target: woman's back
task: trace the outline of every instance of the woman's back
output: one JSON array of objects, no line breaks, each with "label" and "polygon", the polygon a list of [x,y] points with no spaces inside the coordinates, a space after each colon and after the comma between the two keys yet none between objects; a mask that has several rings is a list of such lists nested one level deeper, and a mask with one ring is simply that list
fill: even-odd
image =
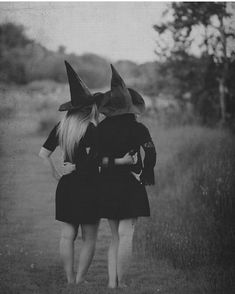
[{"label": "woman's back", "polygon": [[[94,159],[93,161],[91,157],[89,154],[90,149],[93,147],[94,141],[95,127],[91,122],[88,126],[86,131],[84,135],[81,139],[78,145],[75,145],[74,150],[73,160],[70,160],[66,154],[64,154],[64,162],[70,162],[75,164],[77,170],[80,174],[84,174],[88,173],[89,174],[98,172],[98,168],[96,165]],[[52,130],[47,139],[43,145],[43,147],[53,152],[59,144],[59,133],[58,135],[59,122]]]},{"label": "woman's back", "polygon": [[133,149],[138,147],[138,125],[133,114],[127,114],[111,117],[105,119],[98,125],[96,135],[96,145],[98,152],[100,156],[104,156],[121,157],[125,155],[125,154]]}]

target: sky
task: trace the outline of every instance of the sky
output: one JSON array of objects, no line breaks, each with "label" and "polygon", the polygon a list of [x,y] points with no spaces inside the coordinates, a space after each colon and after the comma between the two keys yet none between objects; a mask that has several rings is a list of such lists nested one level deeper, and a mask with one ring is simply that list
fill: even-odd
[{"label": "sky", "polygon": [[153,25],[160,22],[162,13],[166,7],[166,3],[162,2],[61,2],[13,2],[0,2],[0,22],[4,22],[8,21],[23,24],[26,28],[27,35],[51,50],[57,50],[58,46],[65,45],[67,54],[73,52],[79,55],[86,53],[94,53],[107,58],[112,61],[123,60],[130,60],[137,63],[141,63],[156,60],[156,56],[154,52],[155,47],[156,33],[154,32]]}]

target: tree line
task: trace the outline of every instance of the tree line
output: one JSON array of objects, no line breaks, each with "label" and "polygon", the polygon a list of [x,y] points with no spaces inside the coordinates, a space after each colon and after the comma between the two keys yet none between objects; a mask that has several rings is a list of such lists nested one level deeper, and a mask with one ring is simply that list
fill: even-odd
[{"label": "tree line", "polygon": [[[182,111],[186,111],[186,105],[191,104],[194,114],[202,124],[212,125],[217,123],[235,125],[235,85],[233,81],[235,74],[235,24],[233,20],[234,13],[232,3],[219,2],[173,2],[168,4],[167,10],[163,14],[163,21],[153,26],[156,33],[156,61],[138,65],[130,61],[117,61],[115,65],[129,86],[133,87],[154,98],[160,96],[177,100]],[[108,86],[110,82],[110,68],[108,60],[95,54],[85,54],[81,56],[74,54],[67,54],[65,46],[60,46],[57,51],[52,51],[26,36],[24,27],[11,23],[0,24],[0,82],[24,84],[36,80],[54,80],[58,82],[68,82],[63,62],[64,59],[68,60],[74,67],[90,88],[103,88]]]},{"label": "tree line", "polygon": [[[10,83],[25,84],[35,80],[53,80],[57,82],[67,82],[67,78],[63,60],[68,60],[90,88],[100,88],[107,87],[110,82],[111,73],[110,68],[110,61],[95,54],[87,53],[80,56],[76,54],[67,54],[65,46],[59,46],[58,51],[53,51],[49,50],[34,40],[30,39],[25,33],[25,29],[22,25],[18,25],[13,23],[4,23],[0,25],[0,81]],[[127,61],[120,61],[115,64],[129,85],[134,86],[143,91],[152,94],[151,87],[155,74],[155,63],[147,63],[140,66],[133,62]]]},{"label": "tree line", "polygon": [[80,75],[90,87],[97,88],[105,86],[108,81],[108,75],[107,70],[109,66],[107,60],[99,56],[92,54],[85,54],[82,56],[78,56],[74,54],[66,54],[66,49],[62,46],[59,47],[57,51],[51,51],[35,41],[27,37],[23,26],[10,23],[2,23],[0,27],[0,80],[7,83],[12,83],[25,84],[35,80],[53,80],[59,82],[67,82],[67,77],[63,61],[66,59],[73,64],[74,68],[79,71]]}]

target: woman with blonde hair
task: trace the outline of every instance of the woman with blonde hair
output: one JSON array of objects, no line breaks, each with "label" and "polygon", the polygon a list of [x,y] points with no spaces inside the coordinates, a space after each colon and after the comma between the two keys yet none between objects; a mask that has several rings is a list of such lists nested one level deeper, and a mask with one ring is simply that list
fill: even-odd
[{"label": "woman with blonde hair", "polygon": [[[62,226],[60,244],[60,252],[67,278],[68,283],[79,283],[83,282],[94,254],[98,228],[99,220],[96,203],[97,199],[95,185],[95,180],[99,171],[97,166],[90,153],[93,141],[94,132],[97,121],[97,108],[93,96],[83,82],[69,64],[65,61],[70,89],[71,101],[65,103],[60,106],[59,111],[68,111],[60,122],[54,127],[46,141],[38,154],[51,169],[53,175],[58,182],[56,193],[56,220],[61,221]],[[64,155],[65,174],[61,175],[50,156],[57,146],[60,146]],[[82,238],[82,243],[77,274],[74,274],[74,241],[77,235],[79,226],[81,226]]]}]

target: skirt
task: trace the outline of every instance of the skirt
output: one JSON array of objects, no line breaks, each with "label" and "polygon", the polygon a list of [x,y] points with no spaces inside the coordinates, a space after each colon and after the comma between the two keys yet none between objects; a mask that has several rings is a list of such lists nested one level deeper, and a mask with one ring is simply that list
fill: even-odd
[{"label": "skirt", "polygon": [[94,224],[99,221],[97,208],[98,204],[97,190],[96,186],[96,176],[81,175],[76,172],[72,172],[71,174],[65,175],[61,178],[58,184],[56,191],[56,195],[55,216],[56,220],[69,223],[76,225],[83,224]]},{"label": "skirt", "polygon": [[100,218],[118,219],[122,219],[135,218],[141,216],[150,216],[150,210],[148,198],[146,190],[144,185],[139,182],[132,174],[128,173],[120,175],[110,175],[101,173],[99,177],[99,214]]}]

